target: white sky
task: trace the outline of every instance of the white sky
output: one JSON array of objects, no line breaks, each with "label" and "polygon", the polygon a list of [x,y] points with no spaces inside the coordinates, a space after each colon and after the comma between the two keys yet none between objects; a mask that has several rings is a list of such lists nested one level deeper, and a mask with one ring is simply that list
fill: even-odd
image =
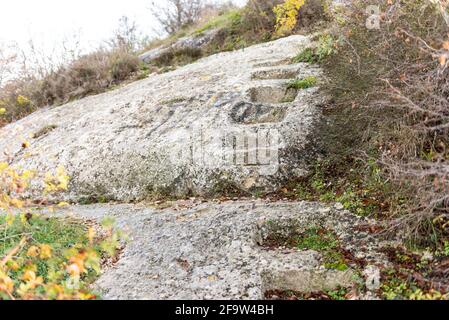
[{"label": "white sky", "polygon": [[[111,37],[118,24],[118,20],[125,15],[136,22],[143,34],[151,36],[153,28],[157,26],[148,9],[152,0],[0,0],[0,41],[7,42],[16,42],[22,47],[31,37],[38,46],[43,46],[48,50],[63,39],[71,36],[76,33],[80,33],[83,48],[94,48],[99,43]],[[163,4],[166,0],[153,0],[157,3]],[[243,4],[246,0],[237,0],[233,2]]]}]

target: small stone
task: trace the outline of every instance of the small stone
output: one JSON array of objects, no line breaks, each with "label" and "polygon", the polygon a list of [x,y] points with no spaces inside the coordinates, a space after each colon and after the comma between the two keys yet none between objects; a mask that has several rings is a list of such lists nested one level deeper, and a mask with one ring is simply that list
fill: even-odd
[{"label": "small stone", "polygon": [[366,254],[363,252],[357,252],[355,255],[356,258],[358,259],[362,259],[366,258]]},{"label": "small stone", "polygon": [[324,214],[329,213],[330,213],[331,209],[332,208],[327,207],[325,208],[323,208],[319,210],[319,212]]},{"label": "small stone", "polygon": [[258,297],[258,295],[260,291],[259,289],[252,287],[254,288],[249,288],[248,291],[248,296],[252,299],[257,299]]},{"label": "small stone", "polygon": [[379,289],[380,289],[380,269],[377,267],[372,265],[368,265],[363,272],[365,276],[366,282],[366,288],[370,291],[375,291]]},{"label": "small stone", "polygon": [[239,293],[239,289],[236,287],[234,287],[230,289],[230,294],[234,295],[232,296],[237,296]]},{"label": "small stone", "polygon": [[337,210],[341,210],[339,211],[344,210],[344,208],[343,204],[339,203],[336,203],[334,206],[334,208]]},{"label": "small stone", "polygon": [[433,254],[431,252],[427,251],[425,251],[422,256],[421,259],[421,260],[426,261],[432,261],[434,258]]}]

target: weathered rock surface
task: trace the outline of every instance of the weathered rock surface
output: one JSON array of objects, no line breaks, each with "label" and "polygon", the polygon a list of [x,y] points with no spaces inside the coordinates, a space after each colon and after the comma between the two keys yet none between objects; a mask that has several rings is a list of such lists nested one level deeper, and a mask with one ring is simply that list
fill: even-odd
[{"label": "weathered rock surface", "polygon": [[[290,59],[309,43],[309,38],[301,36],[294,36],[259,45],[235,52],[218,54],[166,74],[156,75],[110,92],[86,98],[58,107],[43,109],[17,122],[0,129],[0,150],[8,150],[0,155],[0,161],[6,158],[14,165],[43,172],[51,171],[62,164],[71,178],[70,192],[60,196],[64,199],[77,201],[82,198],[102,198],[126,201],[143,199],[152,193],[168,193],[176,195],[205,194],[230,187],[248,190],[260,187],[267,189],[275,188],[284,180],[302,176],[307,170],[307,159],[314,156],[310,137],[320,113],[318,107],[323,99],[314,88],[303,90],[288,89],[289,80],[319,74],[318,68],[307,64],[289,64]],[[23,140],[30,141],[31,147],[22,149]],[[36,197],[41,185],[33,188]]]},{"label": "weathered rock surface", "polygon": [[214,40],[219,31],[215,29],[214,30],[210,30],[198,35],[189,36],[181,38],[169,45],[155,48],[146,52],[139,56],[140,60],[146,63],[151,63],[156,60],[160,58],[164,55],[181,50],[200,50],[209,43]]},{"label": "weathered rock surface", "polygon": [[369,235],[356,229],[358,225],[368,223],[365,219],[359,218],[346,211],[324,206],[318,203],[298,202],[286,202],[270,203],[262,201],[242,201],[219,203],[202,203],[192,204],[187,201],[179,201],[173,207],[161,210],[153,209],[139,205],[102,205],[76,206],[65,209],[58,214],[73,214],[77,217],[100,220],[104,216],[115,218],[118,226],[129,233],[130,240],[117,264],[107,269],[95,284],[106,299],[262,299],[267,290],[293,290],[306,293],[352,286],[357,280],[363,284],[365,280],[351,269],[344,271],[329,270],[323,267],[323,258],[320,252],[281,248],[263,247],[275,225],[277,232],[294,228],[301,232],[312,227],[322,227],[337,233],[342,246],[355,256],[362,257],[368,263],[377,264],[385,258],[376,251],[379,244]]}]

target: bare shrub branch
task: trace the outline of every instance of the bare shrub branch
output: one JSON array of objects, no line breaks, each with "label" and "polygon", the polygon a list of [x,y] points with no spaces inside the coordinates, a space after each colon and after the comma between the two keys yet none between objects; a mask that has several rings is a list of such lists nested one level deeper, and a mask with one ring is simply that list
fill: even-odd
[{"label": "bare shrub branch", "polygon": [[203,0],[167,0],[165,5],[159,5],[153,1],[150,8],[152,16],[156,19],[163,28],[166,33],[173,34],[185,27],[194,24],[200,18],[204,5]]}]

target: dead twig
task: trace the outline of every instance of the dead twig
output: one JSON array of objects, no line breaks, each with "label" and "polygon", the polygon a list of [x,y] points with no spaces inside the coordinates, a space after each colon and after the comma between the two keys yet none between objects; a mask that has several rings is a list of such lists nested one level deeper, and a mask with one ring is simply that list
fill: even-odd
[{"label": "dead twig", "polygon": [[10,261],[12,258],[14,256],[25,246],[28,241],[28,237],[23,237],[19,243],[11,250],[9,252],[2,260],[0,263],[0,267],[4,267],[8,261]]}]

